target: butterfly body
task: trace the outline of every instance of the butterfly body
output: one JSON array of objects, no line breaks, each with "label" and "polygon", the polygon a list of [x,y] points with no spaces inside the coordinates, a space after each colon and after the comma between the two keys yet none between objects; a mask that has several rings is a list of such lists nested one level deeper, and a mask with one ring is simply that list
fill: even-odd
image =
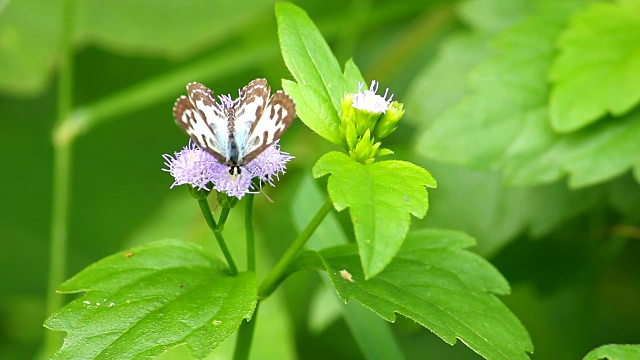
[{"label": "butterfly body", "polygon": [[288,95],[280,91],[270,96],[270,89],[265,79],[255,79],[243,88],[238,99],[234,100],[224,95],[219,97],[220,103],[216,101],[213,91],[201,84],[193,82],[187,85],[188,96],[182,96],[176,100],[173,111],[176,122],[199,146],[215,156],[218,161],[229,166],[230,175],[239,175],[242,166],[247,164],[281,137],[282,133],[291,125],[295,116],[295,104]]}]

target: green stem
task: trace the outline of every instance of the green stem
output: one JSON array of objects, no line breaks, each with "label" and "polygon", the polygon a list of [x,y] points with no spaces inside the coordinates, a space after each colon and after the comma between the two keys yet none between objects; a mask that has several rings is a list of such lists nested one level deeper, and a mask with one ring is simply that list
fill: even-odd
[{"label": "green stem", "polygon": [[296,258],[299,253],[300,253],[311,236],[322,222],[332,208],[332,203],[329,198],[327,200],[312,219],[307,226],[294,241],[279,261],[261,284],[258,291],[258,298],[261,300],[269,296],[285,278],[290,265]]},{"label": "green stem", "polygon": [[256,268],[255,249],[255,244],[253,224],[253,206],[254,194],[248,194],[245,206],[245,222],[246,244],[247,267],[247,271],[255,272]]},{"label": "green stem", "polygon": [[247,360],[249,356],[255,324],[257,320],[258,311],[258,307],[256,307],[255,311],[250,321],[242,323],[239,329],[233,360]]},{"label": "green stem", "polygon": [[217,225],[213,217],[213,215],[206,199],[199,199],[198,202],[200,206],[201,211],[209,227],[212,231],[218,243],[229,266],[232,275],[237,275],[238,271],[234,261],[227,247],[223,237],[221,233],[217,231]]},{"label": "green stem", "polygon": [[[56,130],[67,121],[72,108],[73,88],[73,53],[71,39],[74,5],[72,0],[66,0],[63,5],[62,33],[59,71],[57,89],[57,111],[56,126],[53,132],[53,156],[52,203],[50,233],[49,266],[48,286],[46,301],[46,314],[49,315],[61,308],[64,303],[63,295],[56,293],[56,289],[65,280],[70,194],[70,178],[72,163],[72,143],[56,137]],[[62,343],[62,333],[54,331],[45,331],[45,351],[48,356],[52,356]]]},{"label": "green stem", "polygon": [[178,95],[187,83],[196,79],[200,81],[206,81],[241,71],[278,57],[279,53],[270,43],[263,46],[243,47],[206,57],[198,61],[180,68],[175,71],[158,76],[127,88],[93,103],[77,108],[70,116],[71,121],[67,122],[60,132],[59,136],[74,138],[105,122],[112,121],[123,115],[143,108]]},{"label": "green stem", "polygon": [[[50,235],[49,268],[48,284],[46,304],[46,314],[50,315],[60,309],[64,303],[64,296],[56,292],[57,287],[65,280],[67,246],[70,191],[70,175],[72,163],[71,158],[72,151],[71,144],[54,146],[52,210],[51,219]],[[46,352],[50,357],[61,346],[63,333],[48,330],[45,334]]]},{"label": "green stem", "polygon": [[216,231],[221,233],[223,230],[229,214],[231,209],[232,208],[227,207],[223,207],[219,218],[217,226]]}]

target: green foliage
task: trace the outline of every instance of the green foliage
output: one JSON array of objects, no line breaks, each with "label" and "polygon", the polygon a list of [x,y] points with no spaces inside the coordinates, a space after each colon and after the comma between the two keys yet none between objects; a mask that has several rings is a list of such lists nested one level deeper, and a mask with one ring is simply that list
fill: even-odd
[{"label": "green foliage", "polygon": [[[310,306],[309,325],[310,329],[318,331],[329,326],[336,320],[336,316],[340,316],[345,320],[354,339],[366,359],[375,360],[395,359],[402,360],[404,356],[399,344],[391,331],[389,324],[376,314],[357,302],[350,302],[346,305],[338,298],[329,279],[323,277],[324,287],[317,290]],[[315,186],[311,178],[305,178],[297,192],[293,206],[295,222],[299,230],[303,229],[313,216],[316,209],[322,205],[323,199],[326,195]],[[318,228],[308,243],[310,249],[318,250],[329,247],[348,243],[348,237],[341,228],[335,214],[329,214]]]},{"label": "green foliage", "polygon": [[26,94],[32,94],[44,88],[46,79],[52,63],[57,54],[61,35],[61,0],[43,2],[36,0],[26,0],[24,1],[11,1],[0,5],[0,68],[0,89],[9,89],[17,93]]},{"label": "green foliage", "polygon": [[356,93],[358,90],[358,83],[364,84],[365,80],[358,67],[354,63],[353,59],[350,59],[345,63],[344,76],[346,83],[346,92]]},{"label": "green foliage", "polygon": [[[150,3],[144,0],[112,0],[107,7],[102,1],[89,0],[77,2],[76,32],[75,37],[81,41],[90,41],[121,52],[150,55],[155,54],[166,57],[183,58],[194,54],[213,43],[221,42],[232,34],[241,32],[262,13],[271,9],[272,0],[254,0],[218,1],[213,4],[207,0],[192,0],[187,4],[170,0],[153,1],[154,16],[148,16]],[[234,11],[241,7],[244,11]]]},{"label": "green foliage", "polygon": [[498,174],[475,171],[459,167],[452,167],[441,164],[429,164],[430,172],[438,174],[439,190],[430,193],[430,203],[438,205],[430,207],[428,219],[430,225],[440,227],[452,227],[474,235],[478,240],[476,251],[485,256],[493,255],[520,234],[526,234],[535,238],[540,238],[550,233],[569,219],[576,217],[601,204],[606,197],[607,189],[603,186],[594,187],[570,192],[564,183],[556,183],[531,187],[509,187],[502,183]]},{"label": "green foliage", "polygon": [[298,83],[284,82],[282,87],[296,99],[298,115],[307,126],[329,141],[339,145],[343,143],[338,137],[339,117],[338,111],[343,96],[348,88],[345,78],[333,53],[315,25],[303,10],[290,3],[283,2],[276,4],[276,15],[278,22],[278,32],[282,53],[285,63]]},{"label": "green foliage", "polygon": [[187,344],[190,352],[195,358],[203,358],[236,331],[243,319],[251,319],[257,300],[257,288],[255,274],[243,273],[233,277],[227,274],[223,263],[195,244],[178,241],[158,241],[110,256],[90,266],[60,286],[60,291],[64,293],[87,292],[84,296],[78,298],[50,317],[45,325],[52,330],[67,331],[68,336],[63,346],[55,355],[54,359],[73,359],[116,358],[149,359],[179,344]]},{"label": "green foliage", "polygon": [[475,240],[462,233],[444,230],[425,230],[409,234],[401,250],[385,270],[368,281],[360,265],[357,249],[351,245],[340,246],[324,250],[319,253],[309,252],[301,259],[300,266],[324,267],[341,298],[346,302],[353,297],[390,322],[396,321],[396,312],[404,315],[432,331],[449,344],[454,344],[458,338],[476,352],[488,359],[529,359],[525,352],[532,352],[533,347],[525,329],[513,314],[493,294],[507,294],[510,290],[508,284],[498,271],[482,258],[464,249],[475,244]]},{"label": "green foliage", "polygon": [[610,345],[605,345],[598,348],[588,353],[582,360],[598,360],[602,359],[613,360],[631,360],[636,359],[640,357],[640,345],[617,345],[614,344]]},{"label": "green foliage", "polygon": [[[632,58],[635,50],[622,46],[627,36],[637,32],[612,29],[623,35],[617,38],[619,52],[604,52],[598,47],[588,45],[603,38],[599,35],[605,28],[594,27],[592,32],[580,32],[580,16],[581,2],[571,1],[533,9],[525,19],[499,33],[491,41],[485,36],[475,35],[465,38],[478,49],[468,65],[454,63],[437,62],[440,71],[466,72],[476,63],[465,98],[438,114],[431,126],[425,128],[418,141],[418,151],[421,155],[442,161],[485,170],[499,169],[509,184],[529,186],[553,182],[568,174],[570,187],[579,188],[610,180],[631,168],[637,168],[637,155],[640,150],[632,139],[639,135],[637,112],[628,110],[637,100],[635,93],[619,82],[601,91],[610,94],[601,98],[615,98],[626,105],[616,105],[614,115],[627,114],[617,118],[606,117],[599,123],[568,134],[557,133],[552,126],[560,121],[576,123],[565,116],[554,119],[554,104],[564,82],[568,83],[571,77],[565,78],[552,89],[547,82],[551,72],[557,78],[562,74],[576,74],[583,66],[570,63],[571,58],[579,57],[589,65],[591,79],[595,79],[596,66],[609,67],[627,51]],[[634,77],[637,72],[630,69],[638,63],[630,60],[629,67],[617,68],[616,74],[635,84]],[[618,17],[635,19],[628,8],[612,4]],[[573,92],[571,99],[589,107],[599,103]],[[494,43],[493,55],[484,61],[482,41]],[[598,105],[595,115],[580,116],[584,119],[603,116],[603,106]],[[449,57],[462,57],[472,47],[465,46]],[[458,84],[456,94],[444,99],[447,104],[457,100],[461,95]],[[595,63],[589,59],[599,59],[598,54],[609,54],[612,58]],[[563,53],[556,53],[556,43],[561,37]],[[627,29],[634,21],[616,22]],[[563,103],[563,107],[581,111],[580,107]],[[580,85],[584,92],[597,87]],[[587,10],[586,15],[603,10]],[[440,88],[432,88],[431,93],[438,93]],[[578,30],[579,36],[572,35]]]},{"label": "green foliage", "polygon": [[[72,37],[75,43],[92,43],[122,53],[145,55],[156,55],[173,58],[185,58],[214,43],[222,42],[231,35],[240,33],[259,16],[270,9],[273,1],[261,0],[219,1],[214,6],[207,0],[190,1],[188,5],[171,0],[154,1],[153,16],[149,16],[149,2],[144,0],[122,1],[111,1],[107,7],[102,1],[75,1]],[[32,95],[42,91],[47,84],[48,74],[58,57],[62,33],[62,6],[65,1],[57,0],[43,2],[35,0],[9,1],[4,12],[0,8],[0,54],[0,88]],[[233,11],[240,7],[244,11]]]},{"label": "green foliage", "polygon": [[[352,159],[344,154],[333,152],[322,157],[314,167],[314,176],[319,177],[332,173],[328,188],[335,207],[340,211],[350,206],[350,212],[361,254],[363,267],[367,277],[372,277],[384,269],[399,249],[408,230],[410,221],[409,213],[421,219],[427,212],[428,200],[424,186],[436,187],[436,182],[426,170],[408,162],[390,161],[372,164],[381,143],[376,143],[368,130],[361,130],[358,144],[350,142],[348,146]],[[297,102],[301,118],[311,129],[336,144],[344,145],[345,130],[338,139],[340,121],[336,122],[334,116],[340,116],[342,106],[350,106],[349,97],[344,105],[346,91],[354,91],[363,78],[357,66],[350,60],[346,63],[344,74],[340,72],[338,62],[319,31],[304,11],[291,4],[279,3],[276,7],[281,48],[285,62],[298,83],[284,81],[284,87]]]},{"label": "green foliage", "polygon": [[[113,1],[107,6],[102,1],[0,1],[0,107],[7,121],[0,122],[6,186],[0,187],[1,250],[0,359],[47,357],[63,344],[49,341],[52,334],[69,337],[56,357],[91,358],[102,349],[101,357],[154,357],[167,360],[197,357],[232,358],[239,324],[250,317],[256,326],[249,359],[415,359],[524,358],[533,347],[515,314],[535,341],[535,358],[579,358],[598,345],[638,338],[638,291],[640,220],[640,108],[638,104],[638,0],[501,0],[371,1],[307,0],[278,4],[275,18],[269,0],[209,1]],[[235,94],[238,87],[257,77],[266,77],[274,90],[282,77],[284,89],[295,99],[301,122],[295,123],[281,141],[282,149],[296,157],[276,186],[261,189],[274,203],[256,194],[254,212],[258,279],[267,277],[298,233],[313,232],[303,256],[285,274],[310,266],[330,273],[300,272],[292,275],[254,313],[256,280],[251,272],[232,278],[209,252],[220,252],[195,203],[183,189],[172,192],[159,155],[181,149],[186,139],[171,120],[171,106],[188,81],[199,81],[215,89],[217,94]],[[340,134],[341,98],[373,78],[403,103],[406,114],[378,151],[394,160],[362,164],[335,150],[355,148]],[[77,297],[46,323],[59,332],[41,328],[48,315],[44,298],[48,273],[79,273],[62,288]],[[232,210],[223,232],[240,269],[245,269],[244,201]],[[637,345],[606,345],[591,352],[585,359],[637,359]],[[509,280],[512,291],[494,267],[465,249],[473,240],[461,233],[423,228],[461,229],[479,240],[473,251],[487,258]],[[51,228],[65,230],[66,248],[59,252],[46,244]],[[179,239],[203,245],[166,241],[119,253],[83,269],[107,254],[160,239]],[[49,200],[65,191],[70,190],[66,204],[54,203],[53,212],[66,207],[63,217],[52,217]],[[59,144],[50,139],[68,139],[67,168],[61,176]],[[307,229],[320,208],[329,214],[314,232]],[[414,163],[426,167],[438,180],[439,188],[427,194],[424,184],[434,179]],[[66,108],[58,96],[69,98],[72,113],[54,121],[57,109]],[[360,149],[367,159],[380,134],[373,135]],[[234,315],[216,326],[214,316],[232,308]],[[72,24],[69,44],[62,42],[63,26]],[[377,246],[363,249],[363,238],[374,235]],[[328,176],[313,181],[310,170],[315,166]],[[66,266],[47,265],[65,252]],[[55,89],[59,79],[71,79],[69,89]],[[402,197],[408,191],[416,194],[409,205]],[[62,53],[70,53],[71,64],[59,60]],[[219,309],[218,295],[231,296]],[[367,274],[367,262],[382,271]],[[278,34],[284,61],[278,54]],[[362,210],[370,202],[373,213]],[[332,212],[333,206],[350,211]]]},{"label": "green foliage", "polygon": [[624,115],[640,101],[640,14],[635,11],[631,4],[620,3],[595,3],[573,16],[570,23],[559,39],[560,54],[556,59],[550,71],[551,80],[555,83],[551,95],[550,103],[551,121],[553,128],[559,132],[572,132],[600,119],[608,112],[616,116]]},{"label": "green foliage", "polygon": [[295,99],[297,116],[312,130],[327,140],[338,145],[344,145],[344,141],[340,135],[339,128],[340,121],[339,115],[335,109],[331,104],[330,98],[308,85],[300,84],[287,80],[283,80],[283,89]]},{"label": "green foliage", "polygon": [[355,161],[343,153],[332,152],[323,156],[315,165],[313,170],[314,178],[330,174],[328,188],[329,194],[338,212],[349,207],[351,217],[366,278],[374,277],[387,266],[400,248],[409,228],[410,214],[421,219],[427,213],[428,199],[425,186],[436,187],[436,181],[426,170],[416,165],[402,161],[382,161],[367,166]]}]

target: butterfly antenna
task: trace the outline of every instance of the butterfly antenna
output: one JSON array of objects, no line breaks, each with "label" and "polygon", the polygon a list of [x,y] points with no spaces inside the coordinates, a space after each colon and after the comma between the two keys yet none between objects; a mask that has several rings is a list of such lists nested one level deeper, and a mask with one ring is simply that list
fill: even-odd
[{"label": "butterfly antenna", "polygon": [[272,199],[261,189],[260,191],[270,203],[274,203],[276,202]]}]

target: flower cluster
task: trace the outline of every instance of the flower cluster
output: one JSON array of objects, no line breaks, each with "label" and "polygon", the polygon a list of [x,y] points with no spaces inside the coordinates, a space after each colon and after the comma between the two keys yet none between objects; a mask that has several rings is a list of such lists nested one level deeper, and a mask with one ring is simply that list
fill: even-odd
[{"label": "flower cluster", "polygon": [[[241,198],[248,193],[255,193],[262,184],[267,183],[273,186],[273,180],[278,178],[281,173],[285,173],[286,165],[293,157],[287,153],[280,151],[280,147],[277,141],[255,158],[243,167],[239,174],[232,175],[229,170],[229,166],[221,163],[211,154],[201,148],[190,140],[189,144],[172,156],[167,154],[163,155],[166,168],[161,169],[170,173],[175,180],[171,187],[188,184],[199,190],[215,190],[220,193],[225,193],[230,196]],[[257,183],[252,180],[257,179]]]},{"label": "flower cluster", "polygon": [[364,84],[360,83],[358,93],[344,95],[341,106],[341,122],[340,127],[342,136],[346,141],[350,156],[358,161],[365,163],[372,163],[376,156],[381,156],[392,153],[390,149],[380,149],[381,144],[379,140],[390,135],[396,128],[399,121],[404,114],[403,104],[393,100],[393,94],[389,96],[389,88],[386,89],[384,95],[377,95],[379,83],[374,80],[368,90],[363,90]]}]

